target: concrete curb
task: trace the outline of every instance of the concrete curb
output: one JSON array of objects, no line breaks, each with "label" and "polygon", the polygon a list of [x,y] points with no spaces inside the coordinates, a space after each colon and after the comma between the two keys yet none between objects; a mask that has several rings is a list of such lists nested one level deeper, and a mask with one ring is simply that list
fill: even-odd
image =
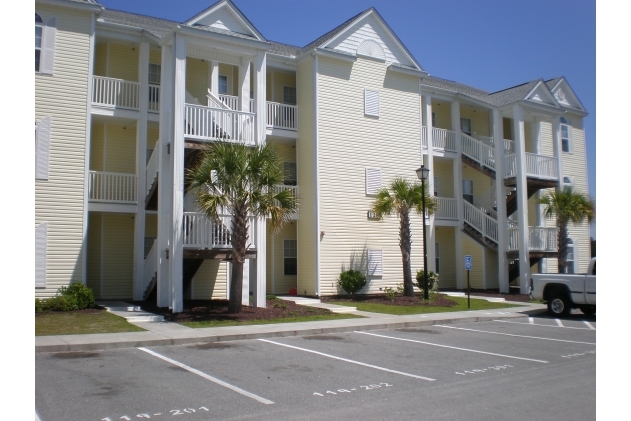
[{"label": "concrete curb", "polygon": [[[36,337],[35,353],[89,351],[154,346],[197,344],[242,340],[257,339],[351,332],[357,330],[381,330],[385,329],[427,326],[438,324],[452,324],[529,317],[519,312],[507,315],[479,315],[459,317],[422,319],[418,317],[400,316],[384,319],[345,319],[338,322],[347,322],[336,327],[337,321],[317,322],[307,322],[291,324],[254,325],[248,326],[216,328],[191,329],[191,336],[172,338],[149,331],[112,334],[55,336]],[[539,310],[534,306],[528,306],[520,311]],[[313,324],[324,324],[328,325],[317,327]],[[234,330],[244,330],[244,332],[234,332]]]}]

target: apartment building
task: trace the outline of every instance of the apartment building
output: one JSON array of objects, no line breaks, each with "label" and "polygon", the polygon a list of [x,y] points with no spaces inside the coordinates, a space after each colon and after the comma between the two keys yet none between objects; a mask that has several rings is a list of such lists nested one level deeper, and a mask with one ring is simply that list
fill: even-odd
[{"label": "apartment building", "polygon": [[[429,269],[439,273],[442,288],[464,288],[464,255],[472,255],[471,287],[508,289],[511,284],[526,292],[530,271],[556,271],[556,233],[553,221],[542,217],[536,197],[547,189],[569,184],[587,193],[585,142],[582,120],[587,114],[565,78],[532,81],[494,93],[429,75],[374,8],[363,11],[304,47],[269,42],[230,0],[221,0],[183,23],[106,9],[93,0],[37,0],[36,5],[36,259],[35,297],[51,297],[59,287],[78,279],[91,287],[99,299],[157,300],[158,305],[181,312],[183,299],[227,298],[231,267],[230,214],[208,221],[186,190],[184,174],[205,143],[224,141],[274,145],[284,163],[285,181],[277,189],[290,189],[300,197],[301,209],[279,233],[272,233],[265,218],[250,220],[250,245],[244,277],[244,304],[252,293],[255,306],[264,306],[267,293],[284,294],[295,288],[299,295],[317,296],[339,294],[336,280],[342,270],[352,267],[365,271],[369,281],[363,292],[374,293],[403,282],[396,216],[376,221],[369,211],[376,192],[397,175],[415,181],[415,169],[423,164],[430,169],[429,187],[440,204],[423,228],[421,216],[413,215],[412,270],[422,269],[421,237],[426,228]],[[590,258],[588,223],[570,226],[572,270],[585,271]]]}]

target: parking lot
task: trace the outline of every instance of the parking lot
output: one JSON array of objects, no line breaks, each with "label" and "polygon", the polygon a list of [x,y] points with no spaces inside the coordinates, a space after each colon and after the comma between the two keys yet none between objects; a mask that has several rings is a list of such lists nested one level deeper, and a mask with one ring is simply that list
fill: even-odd
[{"label": "parking lot", "polygon": [[487,322],[449,324],[400,329],[359,331],[347,333],[172,346],[81,352],[36,354],[36,411],[41,421],[101,421],[178,418],[187,421],[218,419],[296,420],[307,419],[379,420],[383,419],[480,420],[545,420],[552,419],[594,420],[596,415],[596,319],[583,316],[579,313],[558,321],[545,315]]}]

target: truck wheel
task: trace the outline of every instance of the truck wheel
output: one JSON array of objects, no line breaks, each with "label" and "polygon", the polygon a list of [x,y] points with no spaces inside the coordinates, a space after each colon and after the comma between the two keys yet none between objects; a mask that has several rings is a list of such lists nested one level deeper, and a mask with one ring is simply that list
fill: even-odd
[{"label": "truck wheel", "polygon": [[587,306],[581,306],[579,307],[583,314],[587,315],[588,316],[592,316],[594,315],[596,310],[594,306],[589,306],[589,305]]},{"label": "truck wheel", "polygon": [[548,302],[548,311],[552,314],[556,316],[564,316],[568,315],[571,311],[571,306],[569,300],[563,295],[554,295]]}]

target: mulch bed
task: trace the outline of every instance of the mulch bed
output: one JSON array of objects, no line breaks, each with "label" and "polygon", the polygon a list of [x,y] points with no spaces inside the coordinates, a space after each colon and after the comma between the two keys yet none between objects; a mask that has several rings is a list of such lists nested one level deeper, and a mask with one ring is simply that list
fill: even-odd
[{"label": "mulch bed", "polygon": [[143,310],[164,316],[165,320],[176,322],[211,321],[223,321],[227,320],[240,321],[244,321],[264,319],[279,319],[291,317],[322,315],[332,314],[329,310],[297,305],[292,301],[268,299],[266,302],[266,308],[257,308],[249,306],[243,306],[240,314],[228,314],[228,300],[184,300],[184,308],[182,313],[172,314],[168,308],[161,308],[156,306],[155,303],[141,302],[134,302],[135,305],[141,306]]},{"label": "mulch bed", "polygon": [[327,297],[321,297],[322,302],[338,301],[345,302],[354,302],[371,303],[401,306],[413,306],[436,307],[449,307],[457,305],[457,303],[449,299],[447,295],[440,294],[436,300],[432,302],[422,302],[420,295],[415,295],[414,297],[398,296],[391,300],[384,295],[362,295],[352,298],[347,296]]}]

